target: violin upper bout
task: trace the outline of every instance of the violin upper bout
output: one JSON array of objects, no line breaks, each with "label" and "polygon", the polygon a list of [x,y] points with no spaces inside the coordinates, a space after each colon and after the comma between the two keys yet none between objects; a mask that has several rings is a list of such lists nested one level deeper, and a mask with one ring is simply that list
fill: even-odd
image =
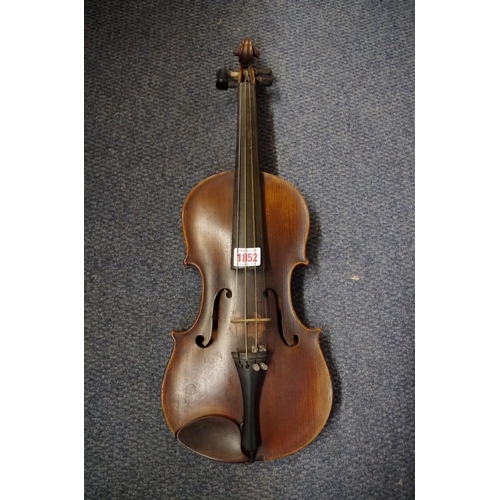
[{"label": "violin upper bout", "polygon": [[221,266],[230,261],[230,257],[219,263],[219,257],[228,251],[227,247],[231,240],[232,220],[231,216],[232,212],[234,177],[234,172],[224,172],[214,175],[197,184],[191,191],[185,201],[182,214],[183,229],[186,247],[186,256],[184,260],[185,265],[191,267],[197,267],[202,274],[210,269],[215,262]]}]

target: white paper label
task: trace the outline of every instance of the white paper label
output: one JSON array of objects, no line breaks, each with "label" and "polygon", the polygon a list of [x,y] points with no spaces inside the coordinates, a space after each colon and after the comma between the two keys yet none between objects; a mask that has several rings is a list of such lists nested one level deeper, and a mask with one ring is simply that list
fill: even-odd
[{"label": "white paper label", "polygon": [[261,266],[261,250],[258,246],[257,248],[234,248],[233,263],[234,267],[239,268],[237,267]]}]

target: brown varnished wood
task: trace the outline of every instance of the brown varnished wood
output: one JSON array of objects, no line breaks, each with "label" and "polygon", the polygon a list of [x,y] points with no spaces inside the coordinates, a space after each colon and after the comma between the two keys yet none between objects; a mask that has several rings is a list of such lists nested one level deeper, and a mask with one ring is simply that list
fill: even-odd
[{"label": "brown varnished wood", "polygon": [[256,46],[252,42],[249,38],[244,38],[240,45],[233,52],[234,55],[238,57],[240,62],[241,66],[246,67],[252,64],[254,57],[258,58],[260,56],[260,52]]},{"label": "brown varnished wood", "polygon": [[[189,330],[172,332],[174,347],[162,384],[162,406],[167,423],[174,434],[200,418],[200,425],[183,443],[195,442],[192,449],[213,459],[231,462],[243,462],[249,459],[239,451],[236,441],[238,428],[230,423],[241,424],[243,411],[242,394],[237,372],[231,353],[240,348],[238,336],[231,319],[235,309],[235,297],[219,292],[224,289],[234,292],[236,273],[231,268],[232,220],[234,172],[225,172],[202,181],[188,194],[183,211],[183,227],[187,251],[184,264],[198,268],[202,281],[202,298],[198,316]],[[326,424],[332,404],[332,387],[328,369],[319,345],[320,329],[309,329],[300,322],[293,308],[290,289],[292,272],[297,265],[308,265],[305,249],[309,228],[309,213],[303,197],[291,184],[271,174],[261,173],[265,241],[266,249],[265,286],[275,291],[281,312],[282,333],[288,344],[293,345],[295,335],[299,342],[292,348],[283,341],[279,333],[278,314],[272,299],[267,300],[268,316],[273,320],[261,326],[269,354],[269,367],[264,380],[260,404],[260,426],[262,441],[256,458],[262,460],[275,459],[296,452],[315,438]],[[219,293],[217,332],[212,332],[214,303]],[[222,435],[224,418],[229,419],[225,441],[216,439],[218,431]],[[208,347],[202,348],[195,343],[198,336],[203,336]],[[213,429],[215,438],[204,440],[200,436],[208,435],[206,429]],[[209,416],[218,416],[212,422]]]}]

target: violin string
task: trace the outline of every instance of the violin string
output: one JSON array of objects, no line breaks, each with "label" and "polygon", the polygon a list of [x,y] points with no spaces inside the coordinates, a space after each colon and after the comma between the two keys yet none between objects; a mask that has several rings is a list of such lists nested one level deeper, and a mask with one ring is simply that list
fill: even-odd
[{"label": "violin string", "polygon": [[[235,214],[236,220],[236,245],[232,255],[231,259],[235,260],[234,251],[236,249],[236,261],[233,262],[235,270],[235,288],[233,302],[234,300],[234,320],[238,319],[238,279],[239,275],[238,268],[238,261],[237,257],[238,253],[238,249],[240,246],[240,236],[239,232],[240,222],[241,198],[240,194],[241,176],[241,136],[242,128],[241,105],[241,88],[238,88],[239,106],[240,112],[238,118],[238,131],[237,162],[235,170],[236,202]],[[235,331],[237,346],[239,342],[238,323],[236,320],[235,325]]]},{"label": "violin string", "polygon": [[[250,129],[250,163],[252,171],[251,173],[252,203],[252,216],[253,238],[253,248],[257,248],[256,233],[256,216],[255,193],[255,178],[257,167],[254,161],[254,138],[253,136],[256,131],[254,126],[255,120],[254,114],[256,111],[252,105],[254,100],[255,86],[252,86],[252,91],[249,96],[249,105],[251,126]],[[254,348],[257,353],[258,347],[258,325],[257,321],[258,317],[257,277],[257,266],[255,262],[253,267],[254,271],[254,317],[255,321],[254,326]]]},{"label": "violin string", "polygon": [[[244,212],[244,244],[245,252],[246,254],[247,242],[247,154],[248,148],[247,144],[248,124],[248,115],[246,105],[248,90],[248,72],[246,69],[245,74],[245,78],[243,87],[244,89],[244,96],[245,132],[244,136],[245,140],[244,149]],[[244,275],[244,321],[245,343],[245,358],[248,362],[248,333],[247,310],[247,267],[243,261]]]}]

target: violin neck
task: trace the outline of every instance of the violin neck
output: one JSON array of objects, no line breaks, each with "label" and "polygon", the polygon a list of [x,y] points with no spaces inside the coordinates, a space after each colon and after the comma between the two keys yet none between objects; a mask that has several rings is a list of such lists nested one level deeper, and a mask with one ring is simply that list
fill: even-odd
[{"label": "violin neck", "polygon": [[260,266],[263,266],[264,252],[261,184],[258,163],[258,140],[257,135],[256,96],[255,84],[251,82],[248,74],[238,86],[238,129],[236,153],[234,199],[233,220],[233,249],[232,254],[233,258],[232,267],[241,267],[235,263],[235,249],[241,249],[260,248],[261,260]]}]

